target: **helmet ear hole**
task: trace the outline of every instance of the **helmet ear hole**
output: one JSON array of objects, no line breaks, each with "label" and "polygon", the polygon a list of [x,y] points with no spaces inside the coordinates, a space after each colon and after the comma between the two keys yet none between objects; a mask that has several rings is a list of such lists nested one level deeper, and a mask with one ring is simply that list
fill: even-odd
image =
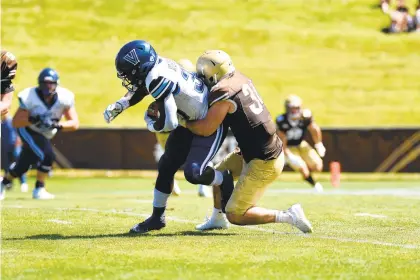
[{"label": "helmet ear hole", "polygon": [[211,78],[210,76],[209,81],[213,83],[214,82],[214,78],[212,76]]}]

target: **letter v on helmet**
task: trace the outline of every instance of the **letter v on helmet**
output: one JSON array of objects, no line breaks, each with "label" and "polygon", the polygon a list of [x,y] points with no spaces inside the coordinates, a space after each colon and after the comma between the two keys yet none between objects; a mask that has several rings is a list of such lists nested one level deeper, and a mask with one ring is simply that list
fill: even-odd
[{"label": "letter v on helmet", "polygon": [[123,57],[123,59],[134,65],[137,65],[139,62],[139,60],[137,55],[135,49],[133,49]]}]

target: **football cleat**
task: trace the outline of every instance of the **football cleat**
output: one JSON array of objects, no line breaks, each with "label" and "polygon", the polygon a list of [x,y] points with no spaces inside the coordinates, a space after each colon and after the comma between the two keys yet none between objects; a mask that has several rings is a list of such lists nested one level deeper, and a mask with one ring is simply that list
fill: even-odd
[{"label": "football cleat", "polygon": [[175,179],[174,182],[172,191],[172,195],[179,196],[181,194],[181,190],[177,182],[176,181]]},{"label": "football cleat", "polygon": [[136,234],[141,234],[146,233],[153,230],[159,230],[165,227],[166,226],[166,222],[165,221],[164,216],[161,218],[157,218],[152,216],[150,217],[144,221],[138,224],[137,224],[130,229],[129,233]]},{"label": "football cleat", "polygon": [[50,193],[43,187],[41,188],[35,188],[33,191],[32,195],[33,199],[46,200],[54,199],[55,197],[56,196]]},{"label": "football cleat", "polygon": [[6,189],[4,185],[2,183],[1,185],[0,196],[0,200],[4,200],[5,196],[5,193]]},{"label": "football cleat", "polygon": [[217,229],[228,229],[230,225],[228,220],[227,219],[225,214],[220,214],[222,215],[213,216],[209,219],[205,219],[207,220],[203,223],[196,226],[196,229],[201,231]]},{"label": "football cleat", "polygon": [[20,185],[21,191],[22,192],[28,192],[28,188],[29,188],[27,183],[23,183]]},{"label": "football cleat", "polygon": [[302,206],[299,204],[293,204],[288,210],[288,211],[292,216],[293,222],[293,226],[294,226],[304,233],[312,233],[313,231],[311,224],[305,215]]},{"label": "football cleat", "polygon": [[314,186],[315,191],[319,193],[323,192],[323,187],[320,183],[316,183]]},{"label": "football cleat", "polygon": [[201,197],[211,197],[212,195],[212,187],[207,186],[205,185],[201,185],[201,183],[198,187],[198,195]]}]

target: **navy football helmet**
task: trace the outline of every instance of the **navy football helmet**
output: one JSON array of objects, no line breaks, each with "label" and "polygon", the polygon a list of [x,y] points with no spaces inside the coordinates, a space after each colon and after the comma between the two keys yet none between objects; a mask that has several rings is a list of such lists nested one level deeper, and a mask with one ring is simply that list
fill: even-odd
[{"label": "navy football helmet", "polygon": [[57,72],[54,69],[50,68],[44,68],[40,73],[38,77],[38,88],[40,91],[44,96],[48,96],[56,93],[56,89],[59,83],[59,76]]},{"label": "navy football helmet", "polygon": [[122,80],[122,85],[130,91],[136,91],[139,86],[143,84],[145,79],[147,75],[157,62],[158,57],[154,49],[148,42],[141,40],[134,40],[124,45],[120,50],[117,55],[115,60],[115,64],[117,72],[117,77]]}]

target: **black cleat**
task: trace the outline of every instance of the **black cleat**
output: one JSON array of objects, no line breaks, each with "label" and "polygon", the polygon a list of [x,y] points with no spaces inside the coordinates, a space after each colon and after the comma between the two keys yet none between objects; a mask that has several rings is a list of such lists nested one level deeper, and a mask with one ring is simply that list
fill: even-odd
[{"label": "black cleat", "polygon": [[221,191],[222,195],[222,210],[224,214],[225,212],[225,208],[231,196],[234,189],[234,182],[232,174],[230,170],[227,170],[223,172],[223,182],[220,186]]},{"label": "black cleat", "polygon": [[151,216],[144,221],[140,223],[135,225],[134,227],[130,229],[129,233],[137,234],[141,234],[146,233],[153,230],[159,230],[165,227],[166,225],[165,219],[163,215],[161,218],[158,218]]}]

